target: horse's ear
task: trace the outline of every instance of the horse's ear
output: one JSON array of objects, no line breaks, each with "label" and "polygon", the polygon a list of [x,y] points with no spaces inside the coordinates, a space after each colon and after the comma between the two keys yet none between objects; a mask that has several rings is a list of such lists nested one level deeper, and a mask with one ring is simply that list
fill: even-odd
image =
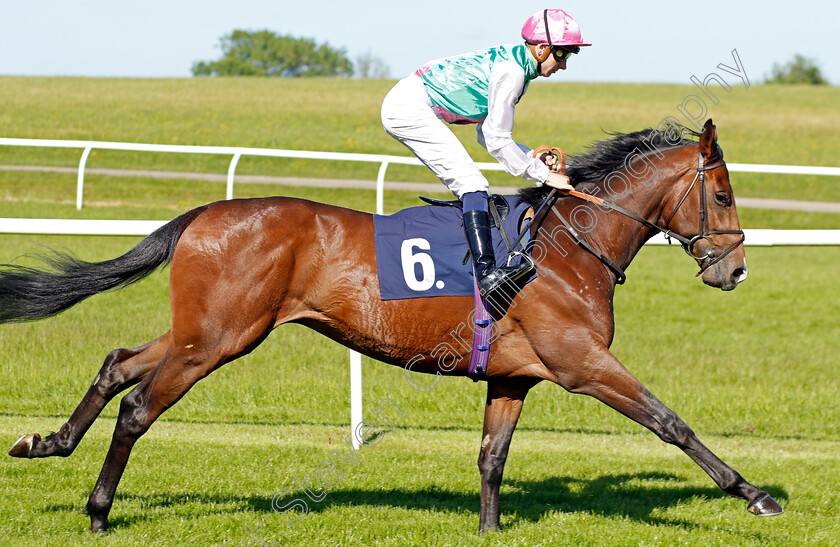
[{"label": "horse's ear", "polygon": [[705,123],[700,139],[700,151],[704,157],[711,157],[717,148],[717,134],[715,125],[713,123],[710,117]]}]

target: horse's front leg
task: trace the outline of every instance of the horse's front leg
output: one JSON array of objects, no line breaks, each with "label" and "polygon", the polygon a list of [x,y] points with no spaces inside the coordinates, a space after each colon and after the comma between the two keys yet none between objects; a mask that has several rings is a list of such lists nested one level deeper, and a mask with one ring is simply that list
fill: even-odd
[{"label": "horse's front leg", "polygon": [[496,381],[489,381],[481,446],[478,464],[481,476],[480,520],[480,532],[499,530],[500,522],[499,491],[510,443],[526,396],[529,390],[536,383],[502,385]]},{"label": "horse's front leg", "polygon": [[694,432],[676,414],[653,395],[605,348],[598,348],[591,352],[579,365],[563,367],[551,367],[557,378],[557,382],[571,392],[591,395],[654,432],[664,441],[679,447],[711,477],[719,487],[732,496],[744,498],[749,502],[747,510],[757,515],[776,515],[783,511],[780,505],[767,493],[751,484],[700,442]]}]

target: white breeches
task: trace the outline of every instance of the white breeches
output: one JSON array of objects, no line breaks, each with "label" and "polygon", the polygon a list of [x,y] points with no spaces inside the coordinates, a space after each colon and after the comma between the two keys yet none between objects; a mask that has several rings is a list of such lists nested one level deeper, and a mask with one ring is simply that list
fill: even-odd
[{"label": "white breeches", "polygon": [[433,108],[423,83],[419,76],[412,74],[398,82],[386,96],[382,104],[381,115],[383,125],[387,133],[405,145],[460,199],[465,193],[481,191],[488,192],[489,184],[454,133],[449,130]]}]

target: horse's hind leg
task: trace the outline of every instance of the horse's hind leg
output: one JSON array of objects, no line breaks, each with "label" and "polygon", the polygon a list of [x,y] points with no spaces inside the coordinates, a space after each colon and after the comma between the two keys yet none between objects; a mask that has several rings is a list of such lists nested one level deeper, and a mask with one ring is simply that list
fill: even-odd
[{"label": "horse's hind leg", "polygon": [[42,440],[38,433],[22,436],[13,446],[9,453],[12,457],[35,458],[54,456],[69,456],[75,449],[89,428],[110,400],[125,389],[137,383],[159,363],[169,346],[169,334],[139,347],[130,349],[121,348],[111,351],[106,358],[100,370],[82,400],[66,423],[62,425],[58,432],[52,433]]},{"label": "horse's hind leg", "polygon": [[485,532],[499,529],[500,525],[499,491],[501,485],[504,467],[510,444],[526,395],[534,383],[506,385],[501,385],[491,381],[488,385],[488,390],[481,446],[478,464],[481,476],[480,521],[480,531]]},{"label": "horse's hind leg", "polygon": [[719,487],[732,496],[745,499],[749,502],[748,509],[751,513],[768,516],[782,513],[782,508],[769,494],[746,481],[741,475],[721,460],[699,440],[693,431],[675,413],[651,394],[608,350],[604,349],[594,357],[585,360],[586,365],[558,373],[558,382],[569,391],[591,395],[654,432],[664,441],[680,448],[712,478]]},{"label": "horse's hind leg", "polygon": [[[135,388],[122,398],[118,417],[110,447],[98,479],[87,503],[87,511],[91,519],[91,529],[95,532],[108,530],[107,517],[113,503],[114,496],[134,444],[164,411],[178,402],[194,384],[217,368],[251,351],[268,335],[274,324],[274,315],[250,301],[240,300],[242,306],[216,307],[217,314],[173,312],[173,324],[169,336],[171,342],[161,361]],[[196,294],[211,295],[216,294],[211,290],[187,293],[173,290],[173,302],[178,302],[179,294],[184,294],[198,307]],[[264,298],[264,294],[252,290],[251,294],[257,300]]]},{"label": "horse's hind leg", "polygon": [[108,527],[107,517],[112,505],[117,486],[124,471],[133,446],[163,412],[174,404],[198,381],[220,366],[238,356],[212,349],[206,351],[196,350],[200,343],[185,345],[173,343],[160,364],[121,400],[119,414],[109,450],[99,477],[87,503],[87,512],[91,519],[91,529],[95,532],[105,531]]}]

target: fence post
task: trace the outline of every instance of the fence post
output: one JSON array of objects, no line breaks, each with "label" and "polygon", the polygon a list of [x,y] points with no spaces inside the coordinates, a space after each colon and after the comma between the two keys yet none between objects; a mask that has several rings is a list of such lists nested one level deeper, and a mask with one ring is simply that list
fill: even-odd
[{"label": "fence post", "polygon": [[386,171],[389,165],[389,161],[386,160],[381,163],[377,178],[377,194],[376,213],[382,215],[384,208],[384,180]]},{"label": "fence post", "polygon": [[362,371],[361,360],[361,354],[353,350],[350,350],[350,373],[351,395],[351,434],[352,444],[354,448],[359,449],[360,443],[357,434],[363,419]]},{"label": "fence post", "polygon": [[[356,433],[363,419],[363,402],[361,354],[350,349],[351,412],[351,437],[354,448],[358,449],[360,444]],[[376,203],[376,214],[383,214],[384,206],[384,180],[389,161],[382,161],[377,178]]]},{"label": "fence post", "polygon": [[233,199],[233,195],[234,175],[236,167],[241,156],[241,153],[238,152],[233,155],[233,157],[229,167],[227,178],[227,182],[226,199],[228,200]]},{"label": "fence post", "polygon": [[77,210],[81,210],[83,206],[84,180],[84,172],[87,160],[92,148],[91,146],[87,146],[84,150],[81,158],[78,171],[76,204]]}]

